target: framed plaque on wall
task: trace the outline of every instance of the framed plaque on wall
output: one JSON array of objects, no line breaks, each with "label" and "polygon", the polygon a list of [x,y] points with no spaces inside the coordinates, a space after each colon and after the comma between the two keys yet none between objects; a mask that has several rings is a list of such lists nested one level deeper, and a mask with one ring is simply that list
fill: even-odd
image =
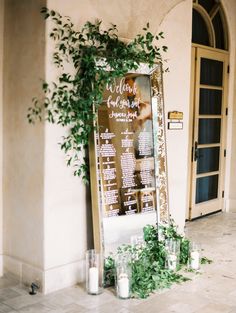
[{"label": "framed plaque on wall", "polygon": [[99,106],[95,130],[90,143],[90,167],[94,236],[95,250],[103,251],[106,255],[115,250],[121,244],[130,242],[130,237],[134,235],[141,235],[144,225],[168,222],[169,218],[168,205],[167,175],[165,129],[161,63],[152,68],[142,64],[137,71],[131,72],[123,77],[114,79],[104,90],[103,101]]}]

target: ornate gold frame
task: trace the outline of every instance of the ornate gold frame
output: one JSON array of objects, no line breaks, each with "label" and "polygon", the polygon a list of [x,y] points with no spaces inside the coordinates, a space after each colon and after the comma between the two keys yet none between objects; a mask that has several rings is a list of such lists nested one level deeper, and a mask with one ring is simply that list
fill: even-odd
[{"label": "ornate gold frame", "polygon": [[[144,64],[139,67],[137,71],[130,72],[129,74],[135,73],[136,74],[146,75],[150,76],[151,88],[150,92],[151,94],[152,117],[154,152],[156,194],[156,220],[153,221],[153,224],[158,223],[156,224],[169,223],[168,193],[167,170],[166,150],[165,117],[163,95],[162,65],[158,64],[151,68]],[[92,200],[93,229],[94,237],[94,246],[97,251],[102,251],[106,250],[105,243],[104,244],[103,210],[101,198],[101,188],[99,178],[98,157],[97,139],[99,139],[95,130],[91,137],[89,150],[90,162],[90,176]],[[117,217],[117,223],[118,223],[120,217]]]}]

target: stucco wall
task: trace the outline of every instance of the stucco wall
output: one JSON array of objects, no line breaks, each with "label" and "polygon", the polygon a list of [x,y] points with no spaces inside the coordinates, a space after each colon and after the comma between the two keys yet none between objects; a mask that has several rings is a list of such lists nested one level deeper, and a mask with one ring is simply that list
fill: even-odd
[{"label": "stucco wall", "polygon": [[44,260],[45,276],[45,287],[47,292],[60,288],[61,282],[65,285],[70,285],[84,279],[83,261],[85,256],[85,252],[87,248],[88,232],[91,232],[91,220],[86,219],[89,212],[89,208],[86,203],[86,190],[81,180],[77,177],[73,176],[73,169],[66,166],[64,152],[61,151],[58,144],[65,132],[57,126],[45,125],[45,141],[44,196],[45,240]]},{"label": "stucco wall", "polygon": [[4,25],[4,1],[2,0],[0,2],[0,276],[2,276],[3,269],[2,266],[2,252],[3,254],[2,248],[2,244],[3,242],[2,237],[3,231],[2,233],[3,223],[3,219],[2,221],[3,215],[3,206],[2,179],[2,151],[3,153],[2,146],[2,139],[3,133],[2,135],[3,130],[2,123],[3,103],[3,51],[3,45]]},{"label": "stucco wall", "polygon": [[151,0],[147,1],[143,0],[125,0],[127,1],[119,0],[91,0],[81,1],[71,0],[67,1],[59,0],[48,0],[46,5],[50,8],[60,12],[64,15],[68,15],[72,18],[75,25],[79,27],[87,21],[95,21],[95,19],[102,20],[105,28],[112,23],[117,25],[119,32],[118,36],[125,38],[132,38],[139,32],[140,32],[147,22],[150,22],[150,28],[153,33],[157,32],[161,22],[165,16],[175,5],[184,0]]},{"label": "stucco wall", "polygon": [[44,222],[43,202],[44,196],[43,182],[44,166],[44,131],[43,124],[29,125],[26,118],[28,108],[31,104],[32,97],[40,94],[39,78],[44,78],[44,36],[45,32],[44,22],[39,13],[43,0],[24,0],[20,1],[8,0],[5,4],[5,30],[4,53],[4,103],[3,126],[4,131],[3,146],[3,166],[4,186],[3,190],[4,196],[3,202],[4,206],[4,264],[5,270],[21,276],[29,275],[31,267],[35,267],[40,272],[35,276],[40,276],[43,268]]},{"label": "stucco wall", "polygon": [[229,47],[230,57],[229,62],[230,66],[229,81],[228,104],[227,133],[227,147],[225,183],[226,197],[225,199],[226,203],[226,211],[236,211],[236,174],[235,176],[236,168],[236,141],[235,137],[236,129],[236,84],[235,77],[236,71],[236,64],[235,60],[236,54],[236,22],[235,18],[236,14],[236,2],[233,0],[223,0],[222,4],[225,11],[229,29]]},{"label": "stucco wall", "polygon": [[188,182],[188,153],[189,131],[189,123],[192,123],[189,119],[190,85],[191,55],[191,42],[192,10],[192,0],[183,1],[174,7],[164,19],[160,27],[164,31],[166,43],[168,47],[168,52],[166,56],[169,72],[164,74],[164,98],[166,114],[166,125],[167,123],[167,115],[169,111],[178,111],[183,112],[183,130],[166,130],[167,146],[168,180],[169,184],[169,203],[171,216],[179,226],[180,231],[183,231],[185,220],[185,215],[188,204],[187,202]]}]

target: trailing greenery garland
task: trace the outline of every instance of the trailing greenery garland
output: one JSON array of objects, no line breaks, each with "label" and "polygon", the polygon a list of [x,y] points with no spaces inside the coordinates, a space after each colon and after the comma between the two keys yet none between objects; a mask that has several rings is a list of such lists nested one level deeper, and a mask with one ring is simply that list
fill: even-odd
[{"label": "trailing greenery garland", "polygon": [[[128,252],[130,255],[135,257],[131,259],[131,270],[132,274],[131,293],[132,297],[141,298],[145,298],[149,296],[149,294],[157,290],[170,287],[174,283],[180,283],[191,279],[179,273],[178,271],[184,267],[187,268],[190,252],[190,240],[179,234],[178,234],[176,225],[172,221],[169,225],[156,227],[148,224],[143,230],[145,243],[144,247],[137,247],[129,245],[123,245],[118,248],[117,254],[123,254]],[[179,266],[176,272],[165,268],[166,256],[165,240],[171,238],[172,238],[180,242]],[[115,257],[110,256],[105,260],[104,271],[104,282],[105,286],[114,286],[115,282]],[[204,257],[201,260],[201,264],[211,263],[212,261]],[[162,238],[158,239],[160,236],[160,232]],[[193,269],[189,271],[195,272]]]},{"label": "trailing greenery garland", "polygon": [[[45,96],[43,99],[33,98],[33,106],[29,108],[27,117],[30,123],[34,123],[37,120],[41,120],[45,118],[49,122],[58,124],[68,128],[68,134],[64,137],[60,146],[67,156],[67,165],[74,165],[74,174],[81,177],[86,184],[89,180],[88,169],[88,163],[83,153],[88,146],[89,136],[94,126],[94,121],[96,118],[97,109],[102,100],[102,96],[105,85],[110,82],[116,77],[122,77],[128,72],[133,69],[137,69],[141,63],[145,63],[152,67],[156,62],[161,62],[161,51],[167,51],[167,46],[159,47],[155,44],[159,38],[163,38],[163,32],[155,36],[149,31],[149,24],[142,30],[142,34],[138,34],[133,40],[128,43],[119,40],[117,26],[112,24],[108,30],[102,30],[101,20],[94,23],[88,22],[83,26],[81,30],[76,30],[70,18],[62,16],[55,11],[44,8],[40,11],[46,19],[50,19],[53,25],[49,36],[55,41],[55,49],[53,55],[53,62],[60,69],[58,79],[51,83],[44,82],[42,86]],[[65,66],[68,62],[71,67],[70,71],[65,71]],[[106,60],[98,64],[97,60]]]}]

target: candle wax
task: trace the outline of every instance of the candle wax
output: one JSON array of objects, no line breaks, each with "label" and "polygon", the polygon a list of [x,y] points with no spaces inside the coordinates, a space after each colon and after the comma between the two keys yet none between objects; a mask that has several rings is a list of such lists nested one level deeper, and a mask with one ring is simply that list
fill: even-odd
[{"label": "candle wax", "polygon": [[200,255],[198,251],[193,251],[193,253],[192,251],[190,255],[191,261],[191,268],[195,270],[199,269],[200,261]]},{"label": "candle wax", "polygon": [[171,270],[176,270],[177,262],[177,256],[173,254],[170,254],[168,257],[168,268]]},{"label": "candle wax", "polygon": [[128,298],[129,296],[129,282],[128,275],[126,274],[120,274],[118,280],[118,296],[121,298]]},{"label": "candle wax", "polygon": [[88,285],[89,293],[93,294],[97,294],[99,289],[99,277],[98,268],[94,267],[90,267],[92,268],[89,268],[89,273],[88,277],[89,281]]}]

